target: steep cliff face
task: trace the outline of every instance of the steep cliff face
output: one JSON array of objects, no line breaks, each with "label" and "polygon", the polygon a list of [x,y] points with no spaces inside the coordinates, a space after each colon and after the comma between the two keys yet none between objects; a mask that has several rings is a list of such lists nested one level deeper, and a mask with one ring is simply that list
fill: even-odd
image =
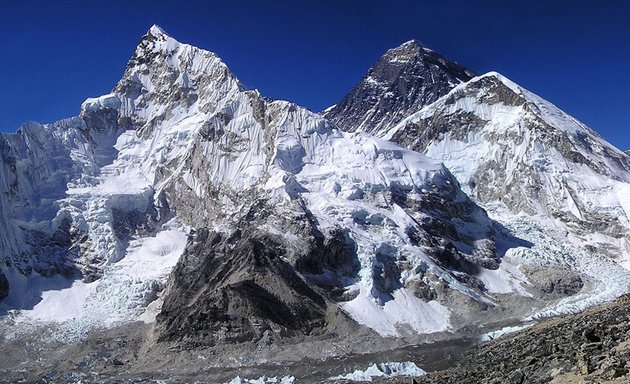
[{"label": "steep cliff face", "polygon": [[[80,250],[89,247],[90,242],[89,231],[83,218],[86,202],[68,195],[73,187],[81,187],[93,183],[99,172],[99,163],[112,148],[107,147],[108,143],[98,142],[97,129],[90,120],[82,116],[43,126],[36,123],[28,123],[22,126],[16,134],[6,134],[1,138],[3,150],[0,160],[2,198],[2,224],[4,229],[0,239],[0,248],[6,275],[10,284],[20,288],[9,299],[17,305],[30,305],[31,299],[20,276],[49,277],[59,275],[70,277],[83,273],[88,276],[89,253]],[[32,285],[34,298],[38,295],[36,285]]]},{"label": "steep cliff face", "polygon": [[214,344],[220,341],[233,342],[257,341],[265,337],[305,335],[324,330],[326,324],[327,306],[325,299],[308,285],[286,259],[287,255],[294,251],[285,247],[281,237],[252,230],[237,230],[228,236],[203,229],[194,234],[194,240],[185,251],[184,256],[173,272],[168,293],[158,319],[158,332],[162,340],[189,342],[192,346]]},{"label": "steep cliff face", "polygon": [[349,132],[362,131],[377,135],[409,115],[409,111],[417,110],[449,92],[454,86],[475,76],[473,72],[448,60],[413,39],[396,48],[387,51],[368,71],[364,77],[340,102],[323,112],[324,116],[341,129]]}]

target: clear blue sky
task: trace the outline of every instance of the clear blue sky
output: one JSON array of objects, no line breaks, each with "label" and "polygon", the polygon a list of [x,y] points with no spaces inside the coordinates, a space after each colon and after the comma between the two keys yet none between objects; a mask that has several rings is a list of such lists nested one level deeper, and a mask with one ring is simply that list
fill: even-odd
[{"label": "clear blue sky", "polygon": [[129,0],[83,1],[35,1],[1,0],[0,8],[0,131],[13,131],[25,120],[48,122],[78,114],[80,103],[86,98],[108,93],[122,74],[126,63],[139,39],[154,22],[177,39],[216,52],[248,87],[259,89],[263,95],[293,101],[316,111],[336,102],[356,83],[371,64],[387,49],[414,38],[446,56],[480,73],[494,69],[549,100],[595,129],[620,149],[630,149],[630,17],[630,2],[619,0],[564,1],[544,0],[423,1],[324,0],[138,1]]}]

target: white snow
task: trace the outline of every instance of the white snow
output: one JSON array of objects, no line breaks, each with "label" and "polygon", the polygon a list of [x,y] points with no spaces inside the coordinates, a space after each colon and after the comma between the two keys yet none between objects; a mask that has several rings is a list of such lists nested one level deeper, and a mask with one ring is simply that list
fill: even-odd
[{"label": "white snow", "polygon": [[487,333],[481,336],[481,342],[486,342],[494,340],[508,334],[517,332],[529,328],[536,323],[532,323],[513,326],[509,326],[493,331]]},{"label": "white snow", "polygon": [[436,301],[425,302],[403,288],[393,292],[393,298],[380,305],[374,299],[361,294],[351,301],[342,304],[342,308],[354,319],[359,323],[369,327],[384,336],[399,336],[410,331],[420,333],[432,333],[450,330],[449,316],[450,310]]},{"label": "white snow", "polygon": [[24,315],[33,320],[45,322],[62,322],[72,320],[79,318],[83,315],[85,302],[96,287],[97,283],[91,283],[87,284],[79,280],[75,280],[69,288],[54,290],[48,290],[43,292],[41,301],[31,310],[23,311]]},{"label": "white snow", "polygon": [[510,293],[516,293],[520,295],[529,297],[533,296],[526,290],[526,287],[529,283],[525,275],[519,270],[519,266],[511,263],[510,256],[515,250],[515,248],[511,248],[504,257],[501,262],[498,269],[493,270],[481,268],[480,272],[476,277],[480,279],[484,284],[488,292],[505,294]]},{"label": "white snow", "polygon": [[414,363],[408,361],[406,362],[393,362],[373,364],[363,370],[358,369],[350,373],[340,375],[329,378],[328,380],[342,380],[370,382],[376,378],[382,379],[400,376],[420,377],[428,374]]},{"label": "white snow", "polygon": [[257,379],[248,379],[238,376],[225,384],[292,384],[296,382],[295,378],[293,376],[275,377],[269,377],[263,376]]},{"label": "white snow", "polygon": [[95,111],[106,108],[116,109],[120,108],[121,104],[120,99],[118,95],[112,93],[95,98],[89,98],[84,101],[81,107],[82,113]]}]

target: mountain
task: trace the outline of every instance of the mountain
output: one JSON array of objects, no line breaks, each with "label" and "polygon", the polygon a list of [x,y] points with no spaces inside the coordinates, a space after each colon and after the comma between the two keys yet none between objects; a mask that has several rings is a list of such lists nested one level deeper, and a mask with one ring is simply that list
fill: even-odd
[{"label": "mountain", "polygon": [[[584,247],[586,240],[606,242],[613,251],[627,240],[621,208],[628,159],[587,129],[563,114],[494,73],[478,77],[414,42],[388,52],[357,90],[389,102],[361,96],[326,114],[329,119],[287,101],[269,99],[244,87],[216,54],[177,41],[155,25],[143,37],[111,93],[84,101],[78,116],[51,124],[25,123],[15,134],[0,135],[0,220],[5,230],[0,235],[0,344],[10,352],[0,359],[0,371],[12,380],[70,382],[107,372],[111,379],[145,377],[147,371],[159,378],[223,380],[221,367],[276,370],[291,362],[293,368],[312,361],[339,368],[339,358],[350,365],[364,358],[362,354],[403,355],[402,344],[475,336],[487,327],[494,328],[600,301],[627,289],[630,274],[615,261]],[[558,174],[575,184],[558,184],[582,193],[557,199]],[[590,188],[597,185],[608,206],[600,210]],[[471,142],[451,147],[451,134]],[[476,149],[460,159],[452,149]],[[557,240],[557,232],[567,229],[573,238]],[[525,150],[540,155],[530,164]]]},{"label": "mountain", "polygon": [[[440,332],[460,328],[472,315],[497,306],[477,274],[498,269],[501,256],[511,244],[494,222],[460,190],[458,182],[441,163],[364,133],[341,133],[318,115],[289,102],[271,100],[243,87],[217,55],[177,41],[154,25],[142,39],[112,93],[83,102],[80,116],[47,125],[28,123],[13,135],[3,135],[3,220],[9,230],[3,234],[5,311],[15,312],[22,323],[60,321],[64,334],[78,337],[95,327],[110,326],[139,319],[156,323],[154,331],[159,340],[200,345],[259,339],[272,332],[292,336],[327,333],[331,327],[366,327],[381,335],[393,336]],[[501,271],[506,289],[520,291],[518,277]]]},{"label": "mountain", "polygon": [[[592,281],[596,288],[561,303],[558,310],[562,311],[613,298],[629,288],[627,269],[630,263],[630,158],[610,144],[594,131],[545,100],[494,71],[454,85],[450,80],[443,81],[441,88],[450,90],[439,98],[406,109],[401,107],[395,114],[407,116],[399,121],[384,116],[366,126],[361,120],[364,115],[359,111],[370,107],[371,103],[358,101],[343,115],[333,117],[338,121],[355,122],[350,126],[339,125],[348,131],[365,130],[444,163],[456,178],[466,193],[487,210],[490,215],[518,237],[530,241],[534,246],[520,255],[518,263],[534,265],[567,265]],[[402,90],[389,96],[395,98],[415,97]]]},{"label": "mountain", "polygon": [[362,131],[377,135],[382,130],[399,122],[409,115],[408,111],[419,109],[449,92],[454,86],[475,76],[473,72],[445,58],[413,39],[385,53],[366,74],[363,78],[340,102],[324,111],[323,115],[336,126],[347,132]]},{"label": "mountain", "polygon": [[[627,229],[628,202],[623,198],[630,182],[630,159],[603,139],[595,132],[544,100],[519,86],[497,73],[490,73],[458,86],[443,98],[417,112],[392,129],[384,136],[435,158],[442,157],[471,195],[483,203],[501,202],[514,213],[521,211],[533,215],[538,214],[550,216],[584,230],[584,236],[589,232],[598,231],[620,239]],[[471,162],[469,156],[474,153],[476,161]],[[462,143],[467,147],[461,152]]]}]

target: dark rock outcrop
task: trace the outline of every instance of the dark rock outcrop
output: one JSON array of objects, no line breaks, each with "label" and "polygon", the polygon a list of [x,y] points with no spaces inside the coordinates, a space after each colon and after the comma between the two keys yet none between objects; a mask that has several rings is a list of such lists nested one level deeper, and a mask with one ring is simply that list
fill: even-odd
[{"label": "dark rock outcrop", "polygon": [[10,288],[9,283],[3,271],[0,270],[0,300],[1,300],[8,296]]},{"label": "dark rock outcrop", "polygon": [[157,331],[159,339],[165,341],[179,341],[192,345],[212,345],[218,342],[241,342],[258,340],[269,331],[281,337],[312,333],[322,329],[326,324],[327,301],[311,288],[284,259],[287,250],[279,237],[250,228],[233,232],[229,236],[203,229],[191,235],[188,246],[172,274],[163,308],[157,319]]},{"label": "dark rock outcrop", "polygon": [[524,269],[529,281],[541,294],[553,297],[562,297],[575,294],[581,290],[584,286],[584,282],[580,276],[576,273],[567,268],[558,267],[552,268],[548,267],[525,267]]}]

